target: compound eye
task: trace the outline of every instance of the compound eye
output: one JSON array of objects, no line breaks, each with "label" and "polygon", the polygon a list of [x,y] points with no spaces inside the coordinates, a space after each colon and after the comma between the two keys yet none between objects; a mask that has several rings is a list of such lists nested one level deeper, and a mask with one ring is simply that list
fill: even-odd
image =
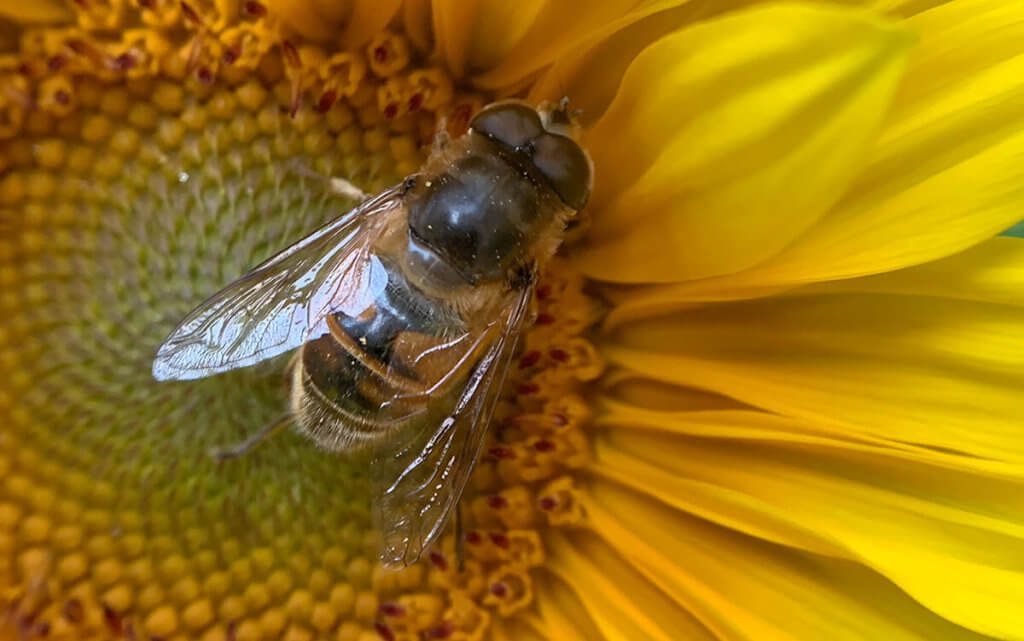
[{"label": "compound eye", "polygon": [[544,132],[543,125],[537,111],[523,104],[511,102],[497,104],[489,106],[480,111],[471,121],[470,126],[473,130],[509,147],[515,149],[521,147]]},{"label": "compound eye", "polygon": [[566,205],[577,211],[583,208],[589,198],[591,183],[591,166],[585,153],[574,140],[560,135],[547,133],[533,140],[534,152],[533,163],[547,179],[550,185]]}]

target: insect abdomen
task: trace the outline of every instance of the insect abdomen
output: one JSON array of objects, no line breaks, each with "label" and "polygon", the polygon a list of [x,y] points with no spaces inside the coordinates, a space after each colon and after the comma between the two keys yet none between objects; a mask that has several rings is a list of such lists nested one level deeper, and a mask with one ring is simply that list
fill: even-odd
[{"label": "insect abdomen", "polygon": [[[358,449],[371,443],[423,415],[428,398],[419,399],[407,388],[412,382],[429,386],[430,381],[415,381],[415,373],[404,369],[401,360],[394,357],[393,349],[397,336],[416,334],[438,338],[464,331],[460,319],[444,302],[427,296],[409,285],[399,267],[382,259],[388,274],[388,284],[373,306],[358,317],[335,314],[329,323],[334,325],[331,332],[304,345],[297,363],[293,384],[292,408],[300,429],[326,449],[337,451]],[[413,399],[395,403],[400,398]]]}]

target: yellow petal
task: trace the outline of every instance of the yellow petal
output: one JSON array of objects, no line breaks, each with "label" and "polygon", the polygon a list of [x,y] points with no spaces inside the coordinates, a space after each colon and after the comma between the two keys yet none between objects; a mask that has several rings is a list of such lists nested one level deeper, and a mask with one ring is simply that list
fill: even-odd
[{"label": "yellow petal", "polygon": [[613,33],[645,17],[680,4],[686,0],[617,0],[588,5],[582,12],[578,3],[561,0],[550,1],[533,0],[512,5],[494,0],[444,0],[434,3],[434,23],[439,53],[456,76],[479,74],[472,79],[475,85],[483,89],[496,89],[515,85],[568,51],[590,46]]},{"label": "yellow petal", "polygon": [[809,420],[838,424],[843,431],[943,447],[972,456],[1019,463],[1024,460],[1024,443],[1021,439],[1019,390],[1024,386],[1024,342],[1021,338],[1024,316],[1018,311],[948,301],[879,296],[807,297],[797,300],[775,300],[683,314],[678,319],[632,323],[607,351],[610,359],[662,380],[706,387],[757,406]]},{"label": "yellow petal", "polygon": [[692,0],[680,6],[649,16],[626,27],[592,47],[583,50],[573,49],[558,57],[531,87],[528,101],[536,105],[544,101],[556,101],[567,95],[571,99],[573,108],[580,111],[580,122],[586,127],[597,121],[613,100],[619,85],[629,65],[641,51],[662,37],[680,28],[697,17],[707,18],[704,3]]},{"label": "yellow petal", "polygon": [[0,16],[21,24],[49,23],[53,24],[72,21],[74,17],[66,3],[58,0],[33,0],[29,2],[10,0],[0,0]]},{"label": "yellow petal", "polygon": [[430,0],[406,0],[402,6],[402,23],[406,34],[414,45],[422,51],[428,50],[432,43],[432,29],[431,6]]},{"label": "yellow petal", "polygon": [[803,291],[839,292],[908,295],[925,292],[930,296],[961,300],[985,302],[1017,307],[1024,307],[1024,239],[1013,237],[995,237],[964,252],[919,266],[878,275],[811,286]]},{"label": "yellow petal", "polygon": [[[716,638],[674,599],[661,590],[612,549],[591,537],[583,535],[569,539],[554,531],[547,539],[551,556],[549,563],[554,574],[574,590],[587,613],[608,641],[624,641],[636,639],[648,639],[652,641],[711,641]],[[631,519],[628,511],[622,515]]]},{"label": "yellow petal", "polygon": [[320,41],[326,41],[337,34],[337,29],[347,15],[350,7],[347,3],[340,3],[338,11],[344,8],[345,12],[340,19],[333,21],[327,19],[320,11],[317,3],[312,0],[267,0],[269,12],[277,18],[290,29],[309,39]]},{"label": "yellow petal", "polygon": [[839,205],[789,251],[758,270],[760,279],[793,282],[847,277],[882,272],[946,256],[984,240],[1020,220],[1024,206],[1024,74],[1024,4],[979,0],[949,3],[916,16],[908,22],[922,33],[922,45],[910,66],[905,83],[866,170]]},{"label": "yellow petal", "polygon": [[347,47],[358,47],[367,42],[384,28],[396,13],[401,5],[400,0],[350,0],[343,2],[328,0],[268,0],[269,10],[288,27],[306,38],[321,42],[342,43]]},{"label": "yellow petal", "polygon": [[365,44],[382,31],[397,12],[401,6],[401,0],[353,0],[352,9],[341,40],[348,47],[355,47]]},{"label": "yellow petal", "polygon": [[859,168],[899,82],[911,39],[903,29],[859,11],[816,5],[779,5],[733,14],[677,32],[646,49],[629,68],[615,101],[586,138],[597,167],[591,242],[579,262],[591,277],[622,282],[667,282],[737,271],[775,254],[811,225],[835,203]]},{"label": "yellow petal", "polygon": [[1002,238],[966,256],[949,260],[964,272],[975,271],[986,285],[968,296],[963,293],[972,277],[937,281],[930,278],[950,266],[922,267],[919,276],[909,272],[865,281],[858,292],[854,283],[826,284],[795,291],[786,296],[693,309],[621,325],[608,340],[605,351],[613,361],[655,379],[708,389],[751,405],[829,427],[839,433],[918,444],[970,457],[1017,465],[1024,461],[1020,391],[1024,386],[1024,308],[1018,302],[1024,286],[1024,241]]},{"label": "yellow petal", "polygon": [[[599,543],[586,536],[572,536],[572,546],[564,554],[603,558],[602,547],[615,548],[632,566],[689,611],[720,639],[839,641],[882,639],[887,641],[936,640],[950,641],[982,638],[928,611],[879,575],[848,561],[815,555],[763,542],[696,519],[645,496],[645,488],[629,489],[617,483],[597,479],[591,488],[587,510],[593,529],[605,540]],[[678,467],[687,461],[677,459],[678,447],[658,458],[658,462]],[[831,497],[825,496],[814,506],[820,514],[841,513],[841,507],[830,511]],[[953,596],[957,578],[948,576],[936,586],[949,585],[948,594]],[[993,615],[992,620],[1020,618],[1019,612]],[[582,582],[577,588],[583,596],[590,588]],[[620,571],[613,563],[601,562],[612,572]],[[904,551],[912,541],[892,545]],[[775,507],[780,511],[787,509],[784,501]],[[1021,638],[1015,630],[1008,638]],[[922,571],[939,571],[940,565]],[[721,470],[726,477],[735,470]]]},{"label": "yellow petal", "polygon": [[463,77],[466,69],[468,50],[476,10],[480,0],[434,1],[432,5],[433,29],[436,42],[436,54],[445,62],[456,78]]},{"label": "yellow petal", "polygon": [[767,263],[735,275],[661,287],[652,287],[633,299],[631,315],[668,309],[672,302],[684,305],[694,301],[748,297],[802,283],[883,272],[951,255],[994,235],[1019,220],[1024,210],[1024,73],[1024,5],[993,0],[960,0],[917,14],[907,22],[922,35],[901,90],[867,168],[838,206],[796,243]]},{"label": "yellow petal", "polygon": [[583,639],[598,641],[604,638],[576,593],[567,585],[549,572],[539,573],[536,588],[538,593],[537,606],[539,623],[536,627],[544,630],[552,641],[567,639]]}]

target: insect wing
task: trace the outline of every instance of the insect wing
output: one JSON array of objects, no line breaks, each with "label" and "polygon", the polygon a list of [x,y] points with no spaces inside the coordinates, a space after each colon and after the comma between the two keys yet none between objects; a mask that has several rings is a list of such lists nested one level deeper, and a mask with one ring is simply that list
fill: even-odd
[{"label": "insect wing", "polygon": [[161,345],[153,362],[152,373],[157,380],[184,380],[195,379],[254,364],[291,350],[327,331],[325,318],[334,311],[356,316],[371,305],[387,284],[387,272],[372,250],[372,245],[391,217],[403,214],[399,188],[392,188],[381,193],[269,259],[210,298],[189,314]]},{"label": "insect wing", "polygon": [[515,295],[489,329],[498,335],[471,370],[452,408],[439,424],[431,423],[397,444],[392,442],[376,455],[371,471],[374,487],[374,520],[382,538],[381,561],[396,566],[412,564],[437,539],[463,492],[481,449],[520,333],[527,317],[532,288],[528,287]]}]

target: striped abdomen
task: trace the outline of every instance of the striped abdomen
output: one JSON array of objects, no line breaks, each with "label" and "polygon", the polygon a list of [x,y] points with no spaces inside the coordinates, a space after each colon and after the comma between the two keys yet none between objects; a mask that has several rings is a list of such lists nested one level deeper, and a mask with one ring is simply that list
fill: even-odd
[{"label": "striped abdomen", "polygon": [[332,332],[304,345],[297,358],[293,374],[292,405],[298,429],[316,441],[321,447],[334,451],[358,450],[410,423],[427,417],[429,396],[422,394],[436,376],[432,370],[416,367],[411,349],[429,349],[430,344],[441,344],[465,333],[460,317],[443,301],[429,297],[409,284],[398,266],[383,259],[388,275],[388,284],[373,306],[358,318],[336,313],[329,321]]}]

